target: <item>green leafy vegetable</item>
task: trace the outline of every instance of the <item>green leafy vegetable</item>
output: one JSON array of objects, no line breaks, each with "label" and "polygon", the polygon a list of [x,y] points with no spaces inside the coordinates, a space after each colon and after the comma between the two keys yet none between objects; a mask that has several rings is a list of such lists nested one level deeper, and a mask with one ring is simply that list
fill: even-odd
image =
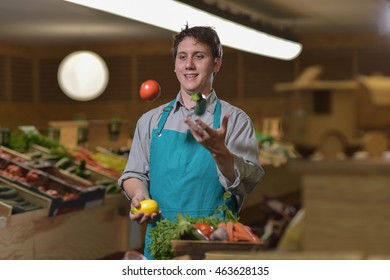
[{"label": "green leafy vegetable", "polygon": [[229,192],[225,192],[223,196],[224,202],[224,204],[219,206],[215,209],[215,215],[219,214],[218,213],[218,212],[222,212],[226,217],[226,221],[238,222],[238,219],[233,213],[227,206],[227,201],[231,198],[232,194]]},{"label": "green leafy vegetable", "polygon": [[176,230],[177,222],[167,219],[163,219],[156,222],[156,226],[150,230],[151,239],[151,243],[149,248],[152,256],[158,260],[168,260],[174,257],[171,246],[170,241],[176,239],[175,235],[177,231]]},{"label": "green leafy vegetable", "polygon": [[192,101],[196,102],[196,104],[194,110],[195,114],[197,115],[201,115],[205,112],[206,108],[206,100],[202,95],[201,93],[197,92],[196,93],[192,93],[191,98]]},{"label": "green leafy vegetable", "polygon": [[46,148],[50,150],[50,155],[59,155],[57,156],[72,158],[66,150],[66,148],[57,141],[53,140],[46,136],[41,134],[33,133],[28,133],[21,131],[18,131],[11,133],[9,147],[10,148],[15,150],[24,152],[29,150],[30,147],[35,144]]}]

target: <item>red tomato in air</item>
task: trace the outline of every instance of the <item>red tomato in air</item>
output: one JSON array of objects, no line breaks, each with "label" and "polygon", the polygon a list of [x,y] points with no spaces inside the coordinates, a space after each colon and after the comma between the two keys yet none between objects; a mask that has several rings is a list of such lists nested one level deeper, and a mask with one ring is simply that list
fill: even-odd
[{"label": "red tomato in air", "polygon": [[159,84],[159,83],[154,80],[148,80],[144,82],[143,82],[140,88],[140,96],[143,100],[151,102],[156,100],[159,96],[161,92],[161,88]]},{"label": "red tomato in air", "polygon": [[210,225],[206,223],[199,222],[199,223],[194,224],[195,228],[196,228],[204,235],[208,238],[210,238],[211,233],[214,231],[214,228]]}]

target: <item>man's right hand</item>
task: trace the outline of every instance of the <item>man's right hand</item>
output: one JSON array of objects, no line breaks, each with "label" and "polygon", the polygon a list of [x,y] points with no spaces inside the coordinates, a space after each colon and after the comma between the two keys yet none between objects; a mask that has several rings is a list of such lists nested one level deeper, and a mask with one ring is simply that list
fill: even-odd
[{"label": "man's right hand", "polygon": [[[129,216],[132,221],[136,221],[139,224],[149,223],[151,222],[160,216],[162,212],[160,209],[158,213],[146,214],[139,212],[135,214],[132,214],[130,210]],[[132,198],[132,206],[136,208],[140,207],[140,201],[145,200],[150,198],[146,197],[139,197],[135,196],[137,197]]]}]

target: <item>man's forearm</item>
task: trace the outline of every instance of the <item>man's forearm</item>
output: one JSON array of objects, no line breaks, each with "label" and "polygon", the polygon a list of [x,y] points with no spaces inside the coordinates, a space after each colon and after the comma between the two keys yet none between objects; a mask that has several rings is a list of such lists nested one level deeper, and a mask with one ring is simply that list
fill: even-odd
[{"label": "man's forearm", "polygon": [[140,200],[149,198],[149,193],[146,185],[140,180],[136,178],[128,178],[130,179],[126,179],[123,183],[123,189],[126,193],[130,199],[136,197]]},{"label": "man's forearm", "polygon": [[236,176],[234,170],[234,158],[227,148],[214,153],[212,153],[214,159],[219,169],[222,173],[229,181],[234,182],[236,178]]}]

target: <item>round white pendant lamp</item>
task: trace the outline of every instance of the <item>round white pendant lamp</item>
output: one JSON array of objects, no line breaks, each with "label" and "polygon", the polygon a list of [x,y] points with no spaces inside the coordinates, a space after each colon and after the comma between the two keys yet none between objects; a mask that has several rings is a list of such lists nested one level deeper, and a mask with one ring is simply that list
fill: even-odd
[{"label": "round white pendant lamp", "polygon": [[108,68],[104,60],[100,56],[93,52],[89,51],[76,51],[66,56],[61,62],[58,69],[57,77],[59,85],[63,92],[69,97],[78,101],[87,101],[95,99],[103,93],[107,86],[109,78]]}]

